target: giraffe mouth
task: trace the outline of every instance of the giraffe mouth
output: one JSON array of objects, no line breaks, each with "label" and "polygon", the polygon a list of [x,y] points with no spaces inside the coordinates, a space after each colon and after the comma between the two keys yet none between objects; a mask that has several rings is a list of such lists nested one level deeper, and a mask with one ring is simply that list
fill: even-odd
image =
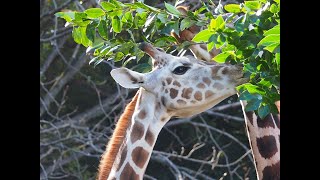
[{"label": "giraffe mouth", "polygon": [[237,86],[243,84],[248,83],[250,79],[251,78],[245,77],[244,78],[244,74],[243,76],[239,78],[236,80],[236,84]]}]

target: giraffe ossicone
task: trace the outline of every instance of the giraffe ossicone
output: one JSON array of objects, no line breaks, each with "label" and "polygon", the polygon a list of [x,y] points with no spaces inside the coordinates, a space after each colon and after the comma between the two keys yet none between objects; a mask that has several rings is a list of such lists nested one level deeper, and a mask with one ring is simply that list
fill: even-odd
[{"label": "giraffe ossicone", "polygon": [[[140,48],[152,57],[152,71],[148,73],[140,73],[124,68],[115,69],[111,71],[111,75],[117,83],[126,88],[140,88],[127,109],[134,109],[130,115],[120,119],[117,125],[113,136],[109,143],[106,151],[101,160],[99,172],[99,179],[142,179],[158,135],[165,124],[172,117],[188,117],[202,112],[212,107],[228,97],[237,93],[235,87],[248,81],[248,78],[243,77],[242,66],[210,63],[198,60],[191,56],[179,57],[168,54],[158,49],[147,43],[141,43]],[[124,115],[128,114],[126,109]],[[116,148],[111,147],[116,145]]]}]

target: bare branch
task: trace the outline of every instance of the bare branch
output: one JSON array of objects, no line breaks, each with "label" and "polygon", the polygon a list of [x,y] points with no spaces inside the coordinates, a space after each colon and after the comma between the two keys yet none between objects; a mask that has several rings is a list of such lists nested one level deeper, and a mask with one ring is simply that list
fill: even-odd
[{"label": "bare branch", "polygon": [[74,1],[75,0],[69,0],[65,2],[65,3],[58,7],[44,14],[40,15],[40,19],[44,18],[45,17],[50,16],[54,14],[59,11],[60,11]]}]

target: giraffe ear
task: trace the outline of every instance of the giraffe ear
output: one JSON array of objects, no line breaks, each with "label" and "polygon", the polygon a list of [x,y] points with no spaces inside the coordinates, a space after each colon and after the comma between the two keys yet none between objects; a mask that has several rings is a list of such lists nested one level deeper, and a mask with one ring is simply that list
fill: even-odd
[{"label": "giraffe ear", "polygon": [[110,73],[114,80],[123,87],[132,89],[141,87],[143,85],[144,81],[144,74],[133,71],[126,68],[116,68],[118,69],[113,69]]}]

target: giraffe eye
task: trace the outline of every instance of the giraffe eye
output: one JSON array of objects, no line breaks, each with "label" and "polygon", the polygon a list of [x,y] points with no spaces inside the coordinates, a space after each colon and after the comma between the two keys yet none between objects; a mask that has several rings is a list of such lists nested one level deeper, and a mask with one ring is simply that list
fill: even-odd
[{"label": "giraffe eye", "polygon": [[179,75],[183,75],[186,71],[190,69],[190,67],[184,66],[180,66],[176,68],[173,70],[173,73]]}]

